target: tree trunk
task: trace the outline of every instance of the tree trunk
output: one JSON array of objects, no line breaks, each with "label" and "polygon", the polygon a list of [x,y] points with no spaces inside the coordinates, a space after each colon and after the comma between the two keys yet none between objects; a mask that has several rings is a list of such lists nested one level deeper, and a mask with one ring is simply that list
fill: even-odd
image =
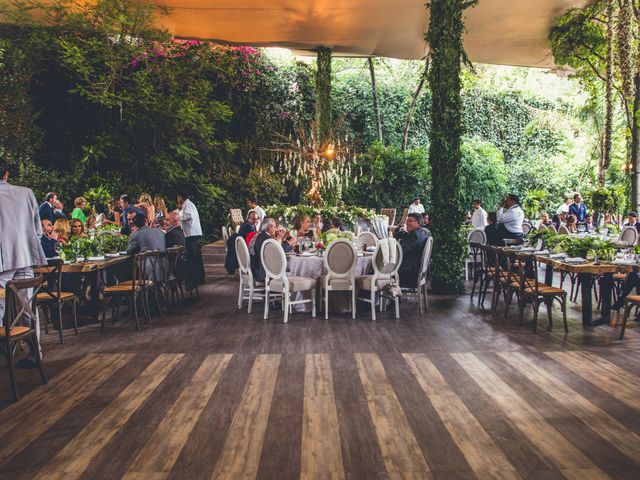
[{"label": "tree trunk", "polygon": [[413,111],[418,98],[421,92],[428,74],[429,64],[429,58],[427,57],[424,71],[421,77],[417,88],[413,96],[410,104],[407,111],[404,127],[403,138],[402,151],[405,152],[407,148],[408,144],[409,136],[409,132],[411,124],[412,116]]},{"label": "tree trunk", "polygon": [[332,121],[331,90],[331,63],[332,53],[330,48],[320,47],[317,51],[316,95],[316,120],[318,132],[318,142],[322,149],[326,148],[327,144],[332,140],[331,136],[333,128]]},{"label": "tree trunk", "polygon": [[599,163],[598,180],[600,186],[604,186],[606,178],[606,173],[611,161],[613,113],[612,93],[613,81],[613,52],[614,20],[614,0],[607,0],[607,40],[605,82],[605,114],[604,137],[604,145],[601,162]]},{"label": "tree trunk", "polygon": [[638,162],[640,158],[640,119],[638,119],[638,113],[640,110],[640,73],[636,73],[634,81],[635,85],[635,92],[633,108],[631,136],[632,137],[631,146],[631,169],[632,173],[631,198],[632,210],[638,211],[640,204],[640,172]]},{"label": "tree trunk", "polygon": [[374,108],[376,118],[377,128],[377,140],[384,144],[383,137],[382,125],[382,121],[380,112],[379,107],[375,73],[373,59],[369,56],[368,63],[370,72],[372,92]]}]

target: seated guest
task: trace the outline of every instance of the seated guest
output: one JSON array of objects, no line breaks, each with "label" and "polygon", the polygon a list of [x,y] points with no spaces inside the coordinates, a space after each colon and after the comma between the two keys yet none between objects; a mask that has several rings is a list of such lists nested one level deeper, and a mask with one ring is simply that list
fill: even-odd
[{"label": "seated guest", "polygon": [[185,237],[180,222],[179,214],[174,211],[166,213],[165,222],[168,229],[167,230],[165,236],[165,244],[167,248],[175,246],[185,246]]},{"label": "seated guest", "polygon": [[103,222],[107,224],[114,224],[120,226],[121,221],[120,218],[122,210],[121,211],[119,199],[113,198],[108,202],[107,207],[107,212],[105,218]]},{"label": "seated guest", "polygon": [[43,234],[41,238],[40,237],[42,247],[46,257],[50,258],[58,256],[57,252],[55,251],[55,247],[58,242],[57,235],[54,230],[52,223],[49,219],[42,219],[41,222]]},{"label": "seated guest", "polygon": [[84,223],[78,219],[74,219],[71,223],[71,234],[70,239],[73,240],[79,238],[87,238],[88,236],[84,229]]},{"label": "seated guest", "polygon": [[566,225],[568,214],[566,213],[561,213],[560,215],[559,213],[560,226]]},{"label": "seated guest", "polygon": [[585,224],[587,233],[588,232],[594,232],[595,230],[595,226],[593,222],[593,218],[592,214],[587,214],[585,218]]},{"label": "seated guest", "polygon": [[245,222],[241,225],[238,231],[238,235],[246,240],[247,235],[252,232],[256,232],[256,225],[258,222],[258,215],[256,211],[250,210],[247,215]]},{"label": "seated guest", "polygon": [[120,202],[121,214],[120,216],[122,224],[122,234],[129,234],[131,231],[131,227],[129,223],[129,219],[132,218],[127,214],[131,213],[136,214],[146,214],[146,212],[132,204],[129,196],[125,194],[120,196]]},{"label": "seated guest", "polygon": [[83,197],[77,197],[74,201],[75,208],[72,212],[71,219],[78,219],[84,224],[86,220],[86,216],[84,210],[87,205],[87,200]]},{"label": "seated guest", "polygon": [[277,227],[276,221],[272,218],[266,216],[260,227],[260,233],[255,236],[250,245],[250,264],[252,272],[256,281],[260,282],[264,282],[266,274],[262,267],[261,256],[261,250],[262,246],[267,239],[273,238],[281,242],[283,249],[287,252],[291,251],[296,241],[294,237],[288,236],[288,238],[282,239],[283,235],[283,231]]},{"label": "seated guest", "polygon": [[[129,236],[127,250],[127,254],[131,255],[142,252],[156,250],[162,252],[166,252],[165,239],[165,234],[159,228],[151,228],[147,226],[147,217],[145,213],[140,213],[134,215],[133,224],[137,229]],[[148,279],[153,279],[160,280],[162,277],[162,266],[160,262],[156,262],[155,277],[153,270],[151,260],[146,264],[146,274]]]},{"label": "seated guest", "polygon": [[[303,215],[295,218],[294,221],[294,232],[297,237],[306,237],[313,238],[314,234],[313,230],[311,228],[311,222],[309,216]],[[339,228],[338,225],[335,225],[335,218],[333,222],[336,227]]]},{"label": "seated guest", "polygon": [[40,220],[48,219],[51,225],[54,223],[56,218],[54,211],[57,200],[57,194],[54,192],[50,192],[45,195],[44,201],[39,207],[39,214]]},{"label": "seated guest", "polygon": [[424,227],[429,227],[430,223],[430,218],[429,213],[424,212],[422,215],[421,225]]},{"label": "seated guest", "polygon": [[314,232],[314,236],[315,238],[319,237],[322,232],[323,225],[323,221],[322,216],[319,212],[314,213],[313,221],[311,227]]},{"label": "seated guest", "polygon": [[556,232],[559,228],[561,223],[560,218],[558,214],[554,214],[552,217],[551,225],[556,229]]},{"label": "seated guest", "polygon": [[96,227],[100,227],[104,224],[108,223],[106,216],[106,208],[104,204],[100,203],[96,203],[94,207],[94,211],[95,225]]},{"label": "seated guest", "polygon": [[330,230],[338,230],[334,223],[333,224],[333,219],[330,218],[326,218],[323,223],[322,230],[321,228],[321,233],[324,233]]},{"label": "seated guest", "polygon": [[165,219],[166,219],[168,212],[165,202],[162,196],[156,195],[153,200],[153,204],[155,209],[155,220],[158,225],[162,227]]},{"label": "seated guest", "polygon": [[543,225],[547,226],[550,224],[549,220],[549,216],[546,212],[542,212],[540,218],[540,220],[538,226]]},{"label": "seated guest", "polygon": [[96,216],[93,214],[87,217],[86,221],[85,228],[87,232],[92,233],[94,232],[97,226],[97,221]]},{"label": "seated guest", "polygon": [[484,229],[488,245],[492,245],[496,246],[500,245],[500,241],[498,229],[499,225],[497,221],[497,216],[496,212],[489,212],[487,216],[487,220],[488,224]]},{"label": "seated guest", "polygon": [[577,217],[573,214],[569,214],[565,225],[569,232],[570,233],[577,233]]},{"label": "seated guest", "polygon": [[69,241],[71,233],[71,226],[69,221],[65,218],[58,218],[53,225],[53,228],[57,236],[59,242],[65,244]]},{"label": "seated guest", "polygon": [[395,237],[402,247],[403,253],[402,263],[399,269],[400,283],[400,287],[411,288],[416,288],[417,277],[421,266],[421,260],[424,247],[427,239],[427,234],[420,227],[421,214],[417,213],[410,213],[407,218],[404,230],[398,230]]},{"label": "seated guest", "polygon": [[635,211],[629,213],[627,221],[623,226],[635,226],[638,231],[640,232],[640,222],[638,222],[638,215]]},{"label": "seated guest", "polygon": [[500,244],[502,244],[504,239],[523,239],[523,230],[522,226],[524,219],[524,212],[519,205],[519,198],[513,194],[508,194],[505,199],[502,205],[497,212],[497,219],[499,223],[498,231]]}]

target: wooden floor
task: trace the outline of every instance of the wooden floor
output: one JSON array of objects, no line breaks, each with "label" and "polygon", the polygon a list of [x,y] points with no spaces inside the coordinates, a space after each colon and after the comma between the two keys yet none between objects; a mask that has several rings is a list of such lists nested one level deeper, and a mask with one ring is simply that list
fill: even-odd
[{"label": "wooden floor", "polygon": [[152,326],[138,333],[126,319],[101,331],[94,325],[83,326],[78,337],[67,329],[64,345],[58,345],[55,331],[43,338],[48,385],[40,386],[35,370],[17,370],[22,400],[11,405],[5,370],[0,375],[0,478],[173,479],[301,479],[558,478],[640,478],[640,329],[630,328],[624,341],[617,341],[617,330],[608,326],[583,329],[577,308],[572,308],[569,335],[562,331],[559,311],[554,312],[558,320],[552,330],[532,334],[530,310],[522,327],[513,318],[481,311],[465,297],[431,299],[430,312],[420,318],[412,301],[403,301],[399,321],[389,311],[372,323],[364,307],[355,322],[346,315],[332,315],[329,321],[295,313],[285,326],[278,311],[266,322],[260,311],[250,315],[235,310],[236,281],[213,275],[198,300],[182,306],[181,311],[155,319]]}]

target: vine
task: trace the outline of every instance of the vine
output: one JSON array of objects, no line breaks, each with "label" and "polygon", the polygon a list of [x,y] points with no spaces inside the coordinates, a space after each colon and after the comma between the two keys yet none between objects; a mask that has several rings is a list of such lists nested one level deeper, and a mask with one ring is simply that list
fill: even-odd
[{"label": "vine", "polygon": [[430,9],[430,23],[426,38],[430,46],[431,66],[428,76],[432,96],[431,113],[431,132],[429,158],[432,170],[432,231],[434,242],[432,290],[437,293],[460,293],[464,291],[463,260],[465,253],[465,244],[460,232],[464,217],[460,172],[461,156],[461,141],[463,133],[461,87],[461,62],[467,61],[462,39],[465,28],[462,14],[464,10],[476,4],[477,0],[434,0],[426,7]]},{"label": "vine", "polygon": [[318,136],[319,142],[323,147],[331,141],[331,135],[333,127],[332,123],[331,86],[331,67],[332,53],[330,48],[321,47],[317,49],[316,99],[316,121],[318,129]]}]

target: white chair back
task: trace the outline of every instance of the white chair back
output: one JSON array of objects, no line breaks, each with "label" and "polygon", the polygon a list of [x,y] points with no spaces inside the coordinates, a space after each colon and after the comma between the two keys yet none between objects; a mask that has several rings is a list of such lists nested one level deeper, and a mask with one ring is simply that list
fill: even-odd
[{"label": "white chair back", "polygon": [[553,224],[548,226],[548,229],[554,233],[556,233],[557,235],[558,232],[555,226]]},{"label": "white chair back", "polygon": [[365,248],[369,247],[373,247],[377,246],[378,242],[378,240],[373,233],[369,232],[362,232],[357,236],[357,240],[362,243],[365,247]]},{"label": "white chair back", "polygon": [[638,234],[637,229],[633,226],[627,226],[622,229],[620,234],[619,241],[624,242],[630,246],[636,245],[638,242]]},{"label": "white chair back", "polygon": [[352,243],[346,239],[337,239],[332,242],[324,253],[323,257],[325,266],[327,273],[327,282],[334,278],[351,278],[355,282],[355,268],[357,261],[357,253]]},{"label": "white chair back", "polygon": [[541,223],[538,227],[537,229],[539,232],[543,232],[547,230],[549,228],[546,225]]},{"label": "white chair back", "polygon": [[569,235],[570,233],[568,229],[565,225],[560,225],[560,226],[557,233],[559,234],[557,235]]},{"label": "white chair back", "polygon": [[230,236],[226,226],[222,226],[222,235],[225,246],[226,248],[226,244]]},{"label": "white chair back", "polygon": [[425,244],[422,256],[421,263],[421,267],[420,271],[418,275],[417,284],[418,287],[422,284],[426,282],[427,275],[431,257],[433,246],[433,237],[429,236]]},{"label": "white chair back", "polygon": [[523,223],[522,226],[523,231],[523,235],[525,236],[529,234],[532,228],[530,224],[528,223]]},{"label": "white chair back", "polygon": [[263,244],[261,248],[261,260],[266,276],[267,282],[271,279],[286,279],[286,267],[287,265],[285,253],[281,245],[274,239],[268,239]]},{"label": "white chair back", "polygon": [[488,242],[483,228],[476,228],[468,233],[467,238],[468,243],[476,243],[484,245]]},{"label": "white chair back", "polygon": [[238,236],[235,240],[236,254],[241,275],[249,275],[252,279],[252,274],[250,266],[250,256],[248,248],[246,242],[242,237]]}]

